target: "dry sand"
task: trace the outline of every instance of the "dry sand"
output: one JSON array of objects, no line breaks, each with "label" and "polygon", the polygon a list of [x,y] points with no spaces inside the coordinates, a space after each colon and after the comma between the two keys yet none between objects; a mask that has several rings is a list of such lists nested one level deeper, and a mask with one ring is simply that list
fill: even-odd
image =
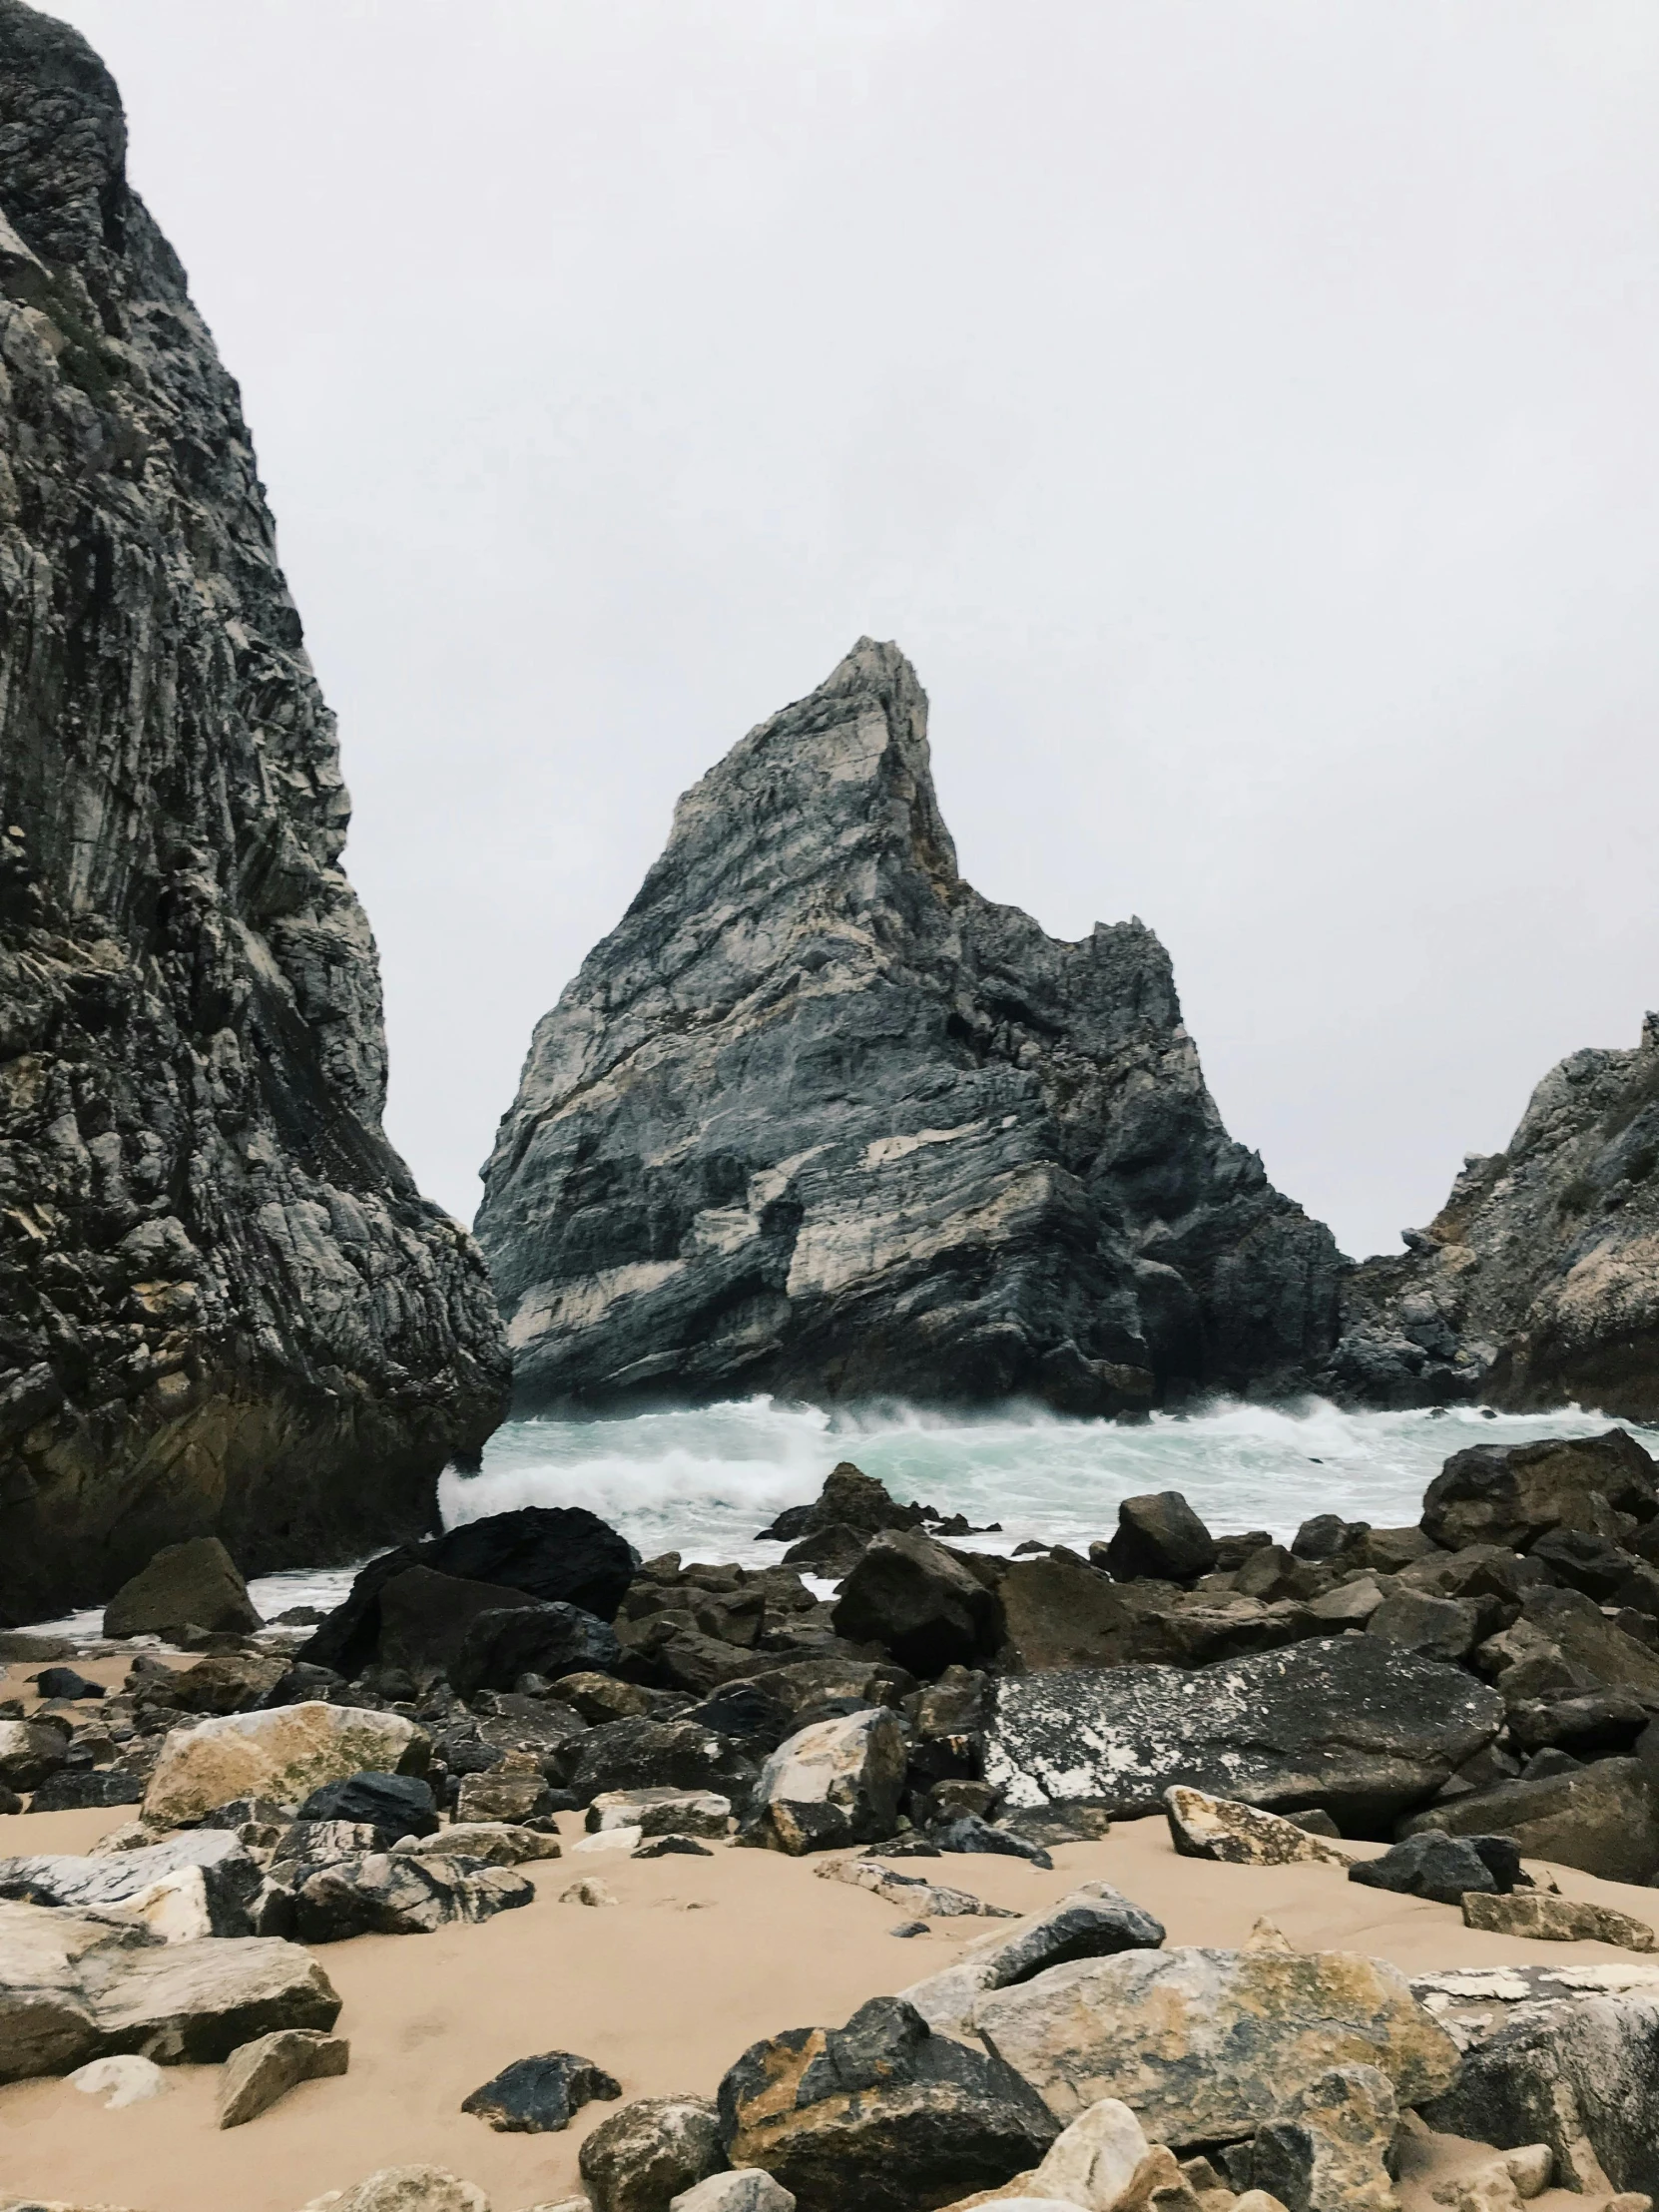
[{"label": "dry sand", "polygon": [[[867,1892],[818,1878],[817,1862],[717,1845],[711,1857],[632,1862],[625,1852],[571,1853],[582,1819],[564,1818],[565,1858],[528,1869],[539,1893],[531,1907],[425,1936],[364,1937],[315,1951],[344,2002],[338,2028],[352,2043],[348,2076],[304,2085],[254,2123],[222,2134],[213,2123],[218,2068],[170,2068],[164,2097],[112,2113],[54,2078],[0,2088],[0,2192],[172,2212],[288,2212],[383,2165],[429,2161],[481,2184],[499,2212],[555,2201],[577,2187],[577,2147],[615,2106],[590,2105],[562,2135],[501,2135],[458,2110],[463,2097],[514,2057],[561,2047],[594,2058],[622,2081],[625,2096],[713,2092],[724,2070],[751,2041],[796,2024],[840,2022],[867,1996],[896,1990],[945,1964],[993,1924],[978,1919],[932,1923],[929,1936],[901,1941],[887,1933],[902,1916]],[[1058,1847],[1050,1874],[1003,1858],[955,1857],[905,1866],[1024,1912],[1048,1905],[1082,1880],[1106,1878],[1161,1917],[1172,1944],[1238,1945],[1259,1916],[1272,1917],[1298,1946],[1360,1948],[1413,1971],[1463,1964],[1630,1960],[1607,1945],[1537,1943],[1464,1930],[1456,1910],[1366,1889],[1323,1865],[1250,1870],[1177,1859],[1161,1819],[1121,1825],[1105,1842]],[[121,1812],[0,1817],[0,1852],[79,1850],[128,1815]],[[1659,1895],[1555,1869],[1565,1895],[1598,1900],[1659,1926]],[[1408,2212],[1428,2212],[1428,2189],[1469,2152],[1438,2138],[1404,2191]],[[587,1874],[601,1878],[621,1901],[614,1909],[560,1904],[559,1892]],[[1551,2191],[1540,2212],[1588,2212],[1587,2200]]]}]

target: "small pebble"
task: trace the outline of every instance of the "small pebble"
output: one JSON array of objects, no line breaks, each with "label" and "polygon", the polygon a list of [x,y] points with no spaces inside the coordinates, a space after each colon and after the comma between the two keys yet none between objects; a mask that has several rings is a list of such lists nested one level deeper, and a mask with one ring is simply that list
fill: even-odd
[{"label": "small pebble", "polygon": [[927,1936],[930,1932],[928,1922],[920,1920],[897,1924],[887,1932],[892,1936],[901,1938],[907,1938]]},{"label": "small pebble", "polygon": [[620,1902],[603,1882],[590,1878],[575,1884],[561,1893],[560,1902],[594,1907],[615,1906]]}]

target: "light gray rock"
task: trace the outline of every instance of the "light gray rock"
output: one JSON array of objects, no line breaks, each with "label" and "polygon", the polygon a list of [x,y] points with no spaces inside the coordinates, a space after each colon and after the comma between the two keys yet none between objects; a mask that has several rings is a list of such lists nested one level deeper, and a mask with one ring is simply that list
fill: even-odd
[{"label": "light gray rock", "polygon": [[484,2190],[446,2170],[425,2164],[379,2169],[342,2194],[332,2193],[302,2208],[302,2212],[492,2212]]},{"label": "light gray rock", "polygon": [[702,2098],[670,2096],[635,2100],[604,2121],[583,2141],[577,2162],[595,2212],[664,2212],[673,2200],[728,2165],[715,2104]]},{"label": "light gray rock", "polygon": [[1091,1883],[1065,1897],[1056,1906],[1009,1931],[997,1931],[966,1945],[953,1964],[899,1992],[937,2032],[964,2033],[976,2000],[983,1993],[1027,1981],[1047,1968],[1081,1958],[1108,1956],[1129,1948],[1161,1946],[1165,1933],[1162,1923],[1104,1883]]},{"label": "light gray rock", "polygon": [[666,1390],[695,1395],[784,1388],[816,1396],[895,1391],[933,1399],[1032,1394],[1066,1410],[1115,1411],[1178,1385],[1290,1387],[1322,1363],[1333,1337],[1340,1260],[1329,1233],[1271,1187],[1257,1157],[1228,1138],[1204,1082],[1162,945],[1136,920],[1066,943],[963,883],[932,787],[922,688],[898,648],[862,639],[818,690],[755,729],[679,803],[668,846],[621,921],[536,1029],[518,1094],[490,1160],[478,1226],[507,1318],[523,1407]]},{"label": "light gray rock", "polygon": [[885,1903],[902,1909],[907,1916],[924,1919],[974,1917],[1017,1919],[1010,1909],[990,1905],[969,1893],[931,1882],[924,1877],[910,1876],[873,1859],[840,1859],[822,1863],[817,1870],[818,1876],[869,1890]]},{"label": "light gray rock", "polygon": [[1422,1230],[1406,1231],[1407,1252],[1366,1262],[1345,1285],[1344,1335],[1331,1364],[1327,1386],[1351,1400],[1406,1406],[1473,1397],[1514,1410],[1582,1403],[1637,1422],[1659,1417],[1659,1014],[1647,1013],[1635,1049],[1575,1051],[1539,1082],[1506,1149],[1466,1159],[1441,1212]]},{"label": "light gray rock", "polygon": [[986,1728],[984,1775],[1015,1807],[1085,1798],[1155,1811],[1172,1785],[1285,1812],[1319,1805],[1346,1828],[1372,1831],[1432,1796],[1454,1770],[1492,1739],[1504,1720],[1501,1699],[1466,1674],[1364,1635],[1311,1641],[1197,1671],[1150,1665],[1053,1672],[997,1681]]},{"label": "light gray rock", "polygon": [[400,1714],[315,1701],[213,1718],[168,1734],[144,1795],[143,1819],[157,1828],[187,1826],[218,1807],[243,1799],[264,1799],[281,1805],[298,1804],[315,1789],[361,1772],[417,1771],[426,1765],[430,1746],[424,1734]]},{"label": "light gray rock", "polygon": [[[235,1936],[251,1934],[249,1914],[262,1886],[262,1869],[232,1833],[222,1830],[190,1831],[137,1850],[102,1856],[34,1856],[0,1860],[0,1897],[81,1910],[121,1909],[143,1919],[160,1896],[199,1897],[207,1925],[193,1934]],[[171,1894],[160,1889],[168,1877],[196,1874],[196,1885],[175,1886]],[[157,1933],[172,1934],[165,1920]]]},{"label": "light gray rock", "polygon": [[399,1935],[426,1934],[456,1923],[478,1923],[534,1902],[534,1884],[512,1868],[438,1856],[375,1853],[323,1865],[293,1885],[292,1934],[301,1942],[329,1942],[365,1934]]},{"label": "light gray rock", "polygon": [[978,2035],[1035,2085],[1062,2119],[1105,2097],[1118,2097],[1134,2111],[1150,2138],[1178,2149],[1241,2138],[1269,2119],[1285,2100],[1336,2064],[1375,2063],[1388,2076],[1403,2106],[1448,2089],[1458,2073],[1457,2045],[1415,1999],[1393,1966],[1351,1952],[1297,1953],[1267,1950],[1145,1949],[1050,1968],[1029,1982],[978,1998],[970,2018]]},{"label": "light gray rock", "polygon": [[785,1741],[766,1762],[754,1790],[745,1836],[796,1857],[815,1850],[881,1841],[893,1835],[905,1773],[906,1741],[903,1723],[889,1708],[880,1708],[813,1723]]},{"label": "light gray rock", "polygon": [[287,2029],[262,2036],[235,2049],[226,2064],[218,2087],[217,2120],[221,2130],[251,2122],[305,2080],[341,2076],[349,2069],[349,2045],[346,2039],[311,2030]]},{"label": "light gray rock", "polygon": [[122,2109],[133,2104],[150,2100],[166,2091],[167,2083],[163,2071],[151,2060],[132,2053],[96,2059],[81,2067],[68,2077],[68,2084],[80,2093],[100,2097],[105,2109]]},{"label": "light gray rock", "polygon": [[795,2212],[797,2198],[761,2168],[753,2167],[712,2175],[671,2200],[669,2212]]},{"label": "light gray rock", "polygon": [[0,355],[5,371],[0,489],[0,991],[9,1082],[0,1101],[0,1301],[9,1319],[0,1379],[0,1622],[38,1619],[111,1592],[165,1544],[217,1533],[246,1572],[345,1557],[430,1524],[445,1460],[474,1453],[499,1417],[507,1366],[482,1262],[463,1229],[422,1198],[382,1132],[385,1048],[374,940],[340,864],[349,813],[335,738],[282,576],[239,394],[188,294],[183,269],[125,178],[125,126],[115,85],[78,32],[17,0],[2,0],[0,70],[11,244],[0,257]]},{"label": "light gray rock", "polygon": [[1166,1791],[1164,1801],[1172,1842],[1178,1855],[1229,1864],[1267,1866],[1295,1863],[1317,1863],[1348,1867],[1350,1855],[1289,1821],[1236,1801],[1216,1798],[1198,1790],[1176,1786]]}]

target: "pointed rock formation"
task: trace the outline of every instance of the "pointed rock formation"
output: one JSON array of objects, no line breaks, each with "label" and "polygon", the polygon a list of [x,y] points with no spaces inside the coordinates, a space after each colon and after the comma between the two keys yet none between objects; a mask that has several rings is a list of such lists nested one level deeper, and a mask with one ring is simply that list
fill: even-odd
[{"label": "pointed rock formation", "polygon": [[1405,1406],[1479,1397],[1513,1411],[1546,1408],[1574,1401],[1637,1421],[1659,1421],[1659,1018],[1650,1012],[1635,1050],[1581,1050],[1562,1061],[1540,1082],[1505,1152],[1467,1158],[1445,1206],[1424,1231],[1406,1231],[1407,1252],[1367,1261],[1350,1279],[1345,1298],[1345,1333],[1332,1362],[1330,1385],[1351,1400]]},{"label": "pointed rock formation", "polygon": [[499,1130],[477,1226],[508,1319],[520,1406],[779,1389],[816,1399],[892,1392],[938,1402],[1029,1393],[1070,1411],[1119,1411],[1199,1387],[1280,1392],[1304,1384],[1332,1344],[1341,1262],[1328,1232],[1270,1186],[1259,1158],[1227,1138],[1181,1018],[1167,954],[1140,921],[1098,926],[1080,943],[1051,940],[1025,913],[984,899],[961,879],[930,781],[925,696],[899,650],[864,639],[816,692],[754,730],[679,803],[669,843],[626,914],[536,1030],[516,1101]]},{"label": "pointed rock formation", "polygon": [[348,814],[334,736],[281,574],[238,394],[190,300],[180,265],[124,178],[125,130],[116,86],[78,33],[15,0],[0,0],[0,1623],[107,1596],[162,1544],[217,1532],[246,1571],[343,1556],[431,1525],[436,1476],[450,1453],[474,1451],[498,1418],[508,1374],[486,1275],[465,1232],[420,1197],[380,1130],[386,1060],[374,942],[339,863]]}]

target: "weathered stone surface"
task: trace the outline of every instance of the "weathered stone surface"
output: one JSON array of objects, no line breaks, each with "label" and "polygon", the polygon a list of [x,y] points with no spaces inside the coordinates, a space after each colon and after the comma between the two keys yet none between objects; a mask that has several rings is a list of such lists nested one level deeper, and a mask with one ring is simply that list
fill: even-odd
[{"label": "weathered stone surface", "polygon": [[537,1028],[516,1102],[501,1127],[478,1220],[515,1347],[518,1401],[526,1407],[654,1390],[696,1395],[788,1388],[816,1397],[897,1391],[931,1399],[1035,1394],[1067,1410],[1112,1411],[1184,1382],[1288,1384],[1320,1362],[1331,1339],[1339,1261],[1330,1236],[1271,1188],[1256,1158],[1228,1140],[1201,1076],[1161,946],[1135,921],[1065,944],[962,882],[932,789],[921,687],[897,648],[862,639],[820,689],[751,732],[679,805],[669,844],[626,915]]},{"label": "weathered stone surface", "polygon": [[210,1536],[163,1548],[108,1601],[103,1618],[103,1633],[110,1638],[176,1632],[188,1624],[214,1632],[248,1632],[264,1625],[230,1553],[218,1538]]},{"label": "weathered stone surface", "polygon": [[1238,1801],[1216,1798],[1194,1789],[1177,1786],[1166,1791],[1164,1801],[1171,1838],[1178,1855],[1230,1864],[1265,1866],[1304,1862],[1348,1866],[1349,1855],[1291,1822]]},{"label": "weathered stone surface", "polygon": [[34,1791],[63,1765],[67,1749],[67,1735],[60,1730],[43,1724],[19,1720],[0,1720],[0,1785],[12,1791]]},{"label": "weathered stone surface", "polygon": [[1556,1862],[1609,1880],[1645,1884],[1659,1869],[1659,1778],[1635,1759],[1604,1760],[1574,1772],[1534,1781],[1515,1781],[1429,1808],[1403,1824],[1407,1835],[1435,1828],[1454,1836],[1494,1834],[1512,1838],[1523,1857]]},{"label": "weathered stone surface", "polygon": [[1557,1698],[1511,1703],[1508,1708],[1508,1730],[1517,1750],[1527,1755],[1544,1748],[1567,1750],[1580,1760],[1627,1752],[1653,1719],[1647,1704],[1633,1692],[1616,1689]]},{"label": "weathered stone surface", "polygon": [[1208,1572],[1216,1565],[1216,1544],[1207,1527],[1180,1492],[1170,1491],[1127,1497],[1119,1503],[1117,1528],[1106,1550],[1106,1566],[1114,1579],[1125,1581],[1144,1576],[1180,1582]]},{"label": "weathered stone surface", "polygon": [[[1529,1590],[1522,1600],[1520,1617],[1506,1630],[1479,1648],[1477,1664],[1495,1662],[1503,1668],[1498,1681],[1509,1704],[1523,1701],[1504,1662],[1534,1656],[1546,1658],[1567,1671],[1554,1687],[1630,1689],[1659,1707],[1659,1656],[1606,1618],[1594,1602],[1575,1590],[1545,1587]],[[1528,1689],[1524,1698],[1540,1695],[1539,1689]]]},{"label": "weathered stone surface", "polygon": [[134,1702],[138,1716],[161,1715],[165,1721],[251,1710],[265,1703],[289,1672],[285,1659],[267,1653],[240,1652],[211,1654],[189,1668],[161,1669],[141,1680]]},{"label": "weathered stone surface", "polygon": [[636,1825],[646,1837],[672,1834],[721,1837],[728,1833],[732,1817],[732,1802],[720,1793],[660,1789],[609,1791],[594,1798],[587,1811],[585,1826],[591,1831]]},{"label": "weathered stone surface", "polygon": [[1024,1983],[1052,1966],[1084,1958],[1111,1956],[1126,1949],[1161,1947],[1165,1933],[1162,1923],[1103,1883],[1092,1883],[1061,1900],[1058,1905],[1006,1932],[999,1930],[966,1945],[952,1965],[899,1992],[937,2032],[965,2033],[975,2000],[985,1992]]},{"label": "weathered stone surface", "polygon": [[941,1545],[915,1530],[881,1532],[871,1540],[842,1584],[832,1616],[836,1633],[854,1643],[880,1643],[899,1664],[919,1676],[935,1676],[951,1665],[969,1666],[996,1648],[996,1598],[982,1581]]},{"label": "weathered stone surface", "polygon": [[1629,1432],[1615,1428],[1596,1438],[1564,1438],[1509,1445],[1479,1444],[1452,1454],[1424,1494],[1423,1531],[1448,1549],[1474,1544],[1498,1544],[1523,1549],[1548,1531],[1558,1528],[1597,1531],[1598,1510],[1593,1501],[1649,1519],[1659,1508],[1653,1460]]},{"label": "weathered stone surface", "polygon": [[617,1667],[623,1649],[613,1628],[599,1617],[571,1604],[535,1602],[527,1606],[480,1612],[469,1624],[450,1668],[450,1678],[458,1695],[471,1699],[482,1689],[506,1690],[526,1672],[554,1682],[564,1675]]},{"label": "weathered stone surface", "polygon": [[301,2212],[492,2212],[483,2190],[441,2168],[425,2165],[379,2169],[340,2195],[332,2194],[303,2208]]},{"label": "weathered stone surface", "polygon": [[851,1461],[840,1461],[830,1471],[816,1500],[786,1509],[758,1537],[791,1542],[830,1528],[844,1529],[868,1536],[889,1528],[906,1528],[918,1525],[929,1515],[919,1503],[902,1504],[894,1499],[879,1480],[866,1474]]},{"label": "weathered stone surface", "polygon": [[374,1662],[405,1670],[418,1680],[433,1673],[450,1676],[468,1630],[480,1614],[498,1614],[511,1607],[533,1607],[538,1600],[495,1584],[471,1581],[423,1566],[411,1566],[387,1580],[378,1592],[379,1633],[373,1649]]},{"label": "weathered stone surface", "polygon": [[[394,1579],[416,1568],[476,1584],[494,1585],[543,1602],[574,1605],[604,1621],[613,1620],[639,1562],[638,1554],[614,1528],[582,1507],[525,1507],[468,1521],[426,1542],[405,1544],[371,1558],[357,1574],[345,1599],[327,1616],[301,1650],[300,1659],[355,1674],[378,1657],[382,1625],[381,1592]],[[503,1596],[502,1609],[514,1602]]]},{"label": "weathered stone surface", "polygon": [[1374,2065],[1337,2066],[1294,2092],[1256,2134],[1251,2162],[1254,2187],[1266,2190],[1291,2212],[1393,2212],[1397,2203],[1388,2167],[1399,2110],[1389,2078]]},{"label": "weathered stone surface", "polygon": [[794,2212],[797,2199],[771,2176],[757,2167],[714,2174],[671,2200],[669,2212]]},{"label": "weathered stone surface", "polygon": [[406,1836],[429,1837],[437,1831],[439,1823],[430,1785],[420,1777],[386,1772],[365,1771],[320,1786],[305,1797],[297,1809],[300,1820],[371,1825],[394,1841]]},{"label": "weathered stone surface", "polygon": [[1368,1636],[1313,1641],[1192,1673],[1169,1667],[1127,1666],[1101,1671],[1059,1671],[997,1682],[985,1733],[984,1774],[1014,1807],[1077,1798],[1159,1809],[1166,1788],[1181,1785],[1281,1811],[1321,1805],[1349,1831],[1373,1830],[1428,1797],[1495,1734],[1502,1721],[1501,1701],[1464,1673],[1399,1651]]},{"label": "weathered stone surface", "polygon": [[1024,1985],[981,1996],[973,2008],[972,2023],[984,2041],[1038,2088],[1056,2113],[1068,2118],[1102,2097],[1117,2096],[1134,2110],[1150,2137],[1178,2148],[1243,2137],[1271,2116],[1287,2097],[1335,2065],[1376,2064],[1387,2075],[1402,2106],[1448,2089],[1457,2072],[1457,2046],[1420,2006],[1395,1968],[1355,1953],[1136,1949],[1115,1957],[1055,1966]]},{"label": "weathered stone surface", "polygon": [[1597,2195],[1609,2188],[1659,2194],[1659,1996],[1630,1994],[1571,1997],[1554,2002],[1524,2003],[1466,2051],[1457,2083],[1422,2108],[1429,2126],[1507,2148],[1546,2142],[1554,2155],[1558,2185]]},{"label": "weathered stone surface", "polygon": [[578,2109],[595,2099],[614,2100],[623,2094],[619,2083],[592,2060],[566,2051],[553,2051],[515,2060],[462,2100],[461,2110],[485,2119],[496,2131],[537,2133],[564,2130]]},{"label": "weathered stone surface", "polygon": [[905,1737],[902,1721],[887,1708],[878,1708],[812,1724],[787,1740],[767,1761],[754,1788],[745,1836],[792,1855],[883,1840],[894,1833],[905,1772]]},{"label": "weathered stone surface", "polygon": [[232,2051],[219,2082],[216,2111],[220,2129],[248,2124],[305,2080],[342,2076],[349,2068],[348,2040],[312,2030],[286,2029],[256,2038]]},{"label": "weathered stone surface", "polygon": [[1459,1904],[1469,1893],[1508,1894],[1518,1880],[1520,1852],[1509,1837],[1490,1835],[1450,1836],[1439,1830],[1425,1830],[1406,1839],[1377,1859],[1359,1861],[1349,1869],[1349,1880],[1360,1885],[1451,1905]]},{"label": "weathered stone surface", "polygon": [[816,1870],[820,1877],[864,1888],[913,1917],[928,1918],[984,1917],[1006,1919],[1017,1918],[1009,1909],[988,1905],[972,1894],[930,1882],[925,1877],[909,1876],[877,1860],[859,1859],[827,1861]]},{"label": "weathered stone surface", "polygon": [[425,1763],[426,1739],[412,1722],[394,1713],[314,1702],[212,1719],[168,1735],[145,1795],[144,1820],[157,1827],[186,1827],[219,1806],[240,1798],[266,1798],[280,1804],[296,1804],[319,1786],[368,1770],[393,1772]]},{"label": "weathered stone surface", "polygon": [[552,1794],[533,1755],[527,1753],[508,1753],[502,1763],[484,1772],[465,1775],[460,1784],[455,1803],[456,1820],[466,1825],[502,1823],[515,1824],[546,1817],[553,1805]]},{"label": "weathered stone surface", "polygon": [[372,1853],[322,1866],[299,1882],[293,1893],[292,1933],[301,1943],[343,1940],[362,1934],[425,1934],[456,1922],[475,1923],[533,1902],[534,1890],[529,1880],[511,1869],[443,1857],[396,1853]]},{"label": "weathered stone surface", "polygon": [[1035,2163],[1058,2133],[1057,2123],[1035,2090],[1001,2059],[932,2032],[918,2013],[900,1999],[881,1997],[864,2004],[841,2029],[799,2028],[751,2046],[723,2078],[718,2096],[722,2142],[736,2165],[761,2165],[791,2191],[804,2212],[924,2212],[976,2187],[992,2186]]},{"label": "weathered stone surface", "polygon": [[1543,1077],[1505,1151],[1467,1159],[1441,1212],[1424,1230],[1409,1232],[1407,1253],[1366,1263],[1345,1286],[1344,1336],[1331,1365],[1330,1386],[1351,1398],[1404,1405],[1471,1397],[1516,1410],[1580,1403],[1640,1422],[1659,1418],[1659,1181],[1650,1172],[1659,1152],[1659,1015],[1648,1013],[1636,1049],[1576,1051]]},{"label": "weathered stone surface", "polygon": [[108,1856],[36,1856],[0,1860],[0,1897],[84,1911],[119,1909],[147,1918],[146,1907],[165,1878],[187,1871],[200,1877],[198,1886],[209,1925],[200,1933],[227,1936],[251,1935],[249,1913],[264,1879],[257,1863],[230,1832],[206,1830],[174,1837],[146,1848]]},{"label": "weathered stone surface", "polygon": [[1000,1610],[1002,1637],[996,1660],[1003,1673],[1030,1673],[1062,1668],[1101,1667],[1139,1656],[1133,1640],[1139,1617],[1112,1583],[1097,1569],[1046,1555],[1014,1561],[998,1583],[996,1597]]},{"label": "weathered stone surface", "polygon": [[742,1740],[729,1738],[694,1720],[656,1720],[641,1717],[599,1725],[581,1736],[568,1787],[584,1805],[603,1791],[663,1787],[689,1791],[712,1791],[727,1796],[736,1808],[746,1806],[761,1764]]},{"label": "weathered stone surface", "polygon": [[1601,1941],[1641,1953],[1656,1949],[1654,1926],[1607,1907],[1585,1901],[1576,1901],[1534,1890],[1518,1890],[1508,1895],[1464,1895],[1461,1915],[1469,1928],[1545,1940]]},{"label": "weathered stone surface", "polygon": [[394,1852],[424,1858],[463,1857],[485,1865],[511,1866],[561,1857],[559,1837],[513,1824],[493,1822],[456,1823],[426,1838],[407,1837],[393,1847]]},{"label": "weathered stone surface", "polygon": [[16,0],[5,0],[0,52],[9,229],[0,281],[8,487],[0,577],[6,668],[0,738],[0,997],[8,1078],[0,1102],[0,1306],[8,1320],[0,1386],[0,1619],[30,1620],[107,1595],[167,1543],[217,1533],[248,1572],[348,1556],[387,1531],[429,1526],[443,1463],[476,1450],[499,1417],[506,1372],[499,1326],[477,1251],[460,1227],[422,1199],[381,1131],[386,1053],[373,940],[339,862],[348,816],[335,739],[280,571],[239,395],[188,295],[183,270],[125,178],[125,128],[115,84],[77,32]]},{"label": "weathered stone surface", "polygon": [[1427,1658],[1454,1663],[1466,1657],[1478,1637],[1479,1608],[1470,1600],[1441,1597],[1419,1590],[1397,1588],[1367,1613],[1366,1632]]},{"label": "weathered stone surface", "polygon": [[583,2142],[577,2163],[595,2212],[657,2212],[728,2163],[715,2104],[708,2100],[688,2096],[641,2099],[630,2103],[595,2129]]}]

